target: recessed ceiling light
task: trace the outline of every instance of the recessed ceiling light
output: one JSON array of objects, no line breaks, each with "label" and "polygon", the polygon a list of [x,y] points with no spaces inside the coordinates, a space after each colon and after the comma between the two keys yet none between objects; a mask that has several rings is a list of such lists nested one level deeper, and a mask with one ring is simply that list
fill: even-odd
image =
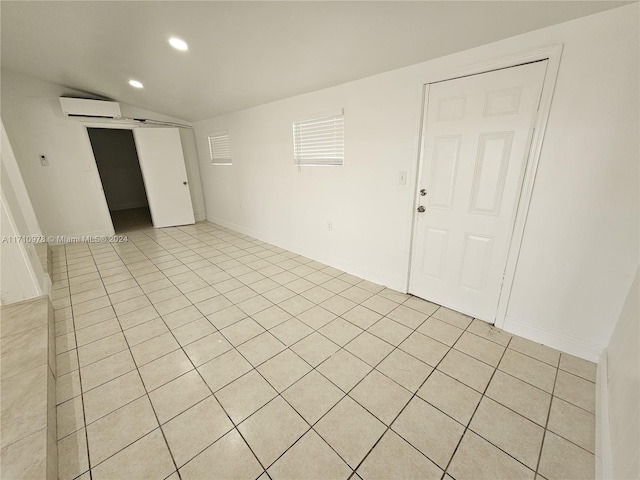
[{"label": "recessed ceiling light", "polygon": [[130,80],[129,83],[132,86],[136,88],[143,88],[143,84],[140,82],[136,80]]},{"label": "recessed ceiling light", "polygon": [[170,37],[169,42],[172,46],[178,50],[184,51],[188,50],[188,46],[186,42],[180,39],[175,37]]}]

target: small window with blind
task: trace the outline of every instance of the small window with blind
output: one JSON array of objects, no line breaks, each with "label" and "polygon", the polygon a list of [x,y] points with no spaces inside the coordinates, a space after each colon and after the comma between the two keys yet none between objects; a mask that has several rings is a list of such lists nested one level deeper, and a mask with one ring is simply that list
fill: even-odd
[{"label": "small window with blind", "polygon": [[228,131],[220,131],[222,132],[211,133],[208,137],[211,161],[213,165],[231,165],[232,163],[230,148],[230,140]]},{"label": "small window with blind", "polygon": [[344,162],[344,114],[341,109],[339,112],[293,123],[294,151],[294,164],[300,166],[341,166]]}]

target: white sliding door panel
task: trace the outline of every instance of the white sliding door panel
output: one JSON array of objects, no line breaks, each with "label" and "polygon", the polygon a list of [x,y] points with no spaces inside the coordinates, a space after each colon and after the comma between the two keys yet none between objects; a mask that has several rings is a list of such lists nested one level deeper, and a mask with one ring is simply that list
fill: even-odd
[{"label": "white sliding door panel", "polygon": [[179,132],[178,128],[140,128],[134,130],[134,135],[137,151],[146,191],[153,223],[155,228],[192,224],[196,222],[195,221]]},{"label": "white sliding door panel", "polygon": [[495,319],[512,231],[528,157],[530,143],[545,74],[547,60],[437,83],[430,85],[425,114],[418,190],[424,190],[427,195],[418,197],[425,212],[417,212],[411,262],[410,293],[493,323]]}]

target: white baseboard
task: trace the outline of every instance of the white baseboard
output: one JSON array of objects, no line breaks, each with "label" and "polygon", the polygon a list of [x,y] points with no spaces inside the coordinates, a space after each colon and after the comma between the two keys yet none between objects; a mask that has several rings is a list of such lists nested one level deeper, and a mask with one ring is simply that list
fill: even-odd
[{"label": "white baseboard", "polygon": [[206,213],[197,213],[194,215],[196,222],[208,220],[207,219]]},{"label": "white baseboard", "polygon": [[605,348],[598,363],[596,385],[596,453],[595,458],[596,476],[596,480],[602,480],[612,478],[611,457],[611,449],[609,425],[608,382],[608,363],[607,352]]},{"label": "white baseboard", "polygon": [[605,347],[576,339],[567,335],[528,323],[507,315],[504,324],[503,329],[511,333],[576,356],[597,363]]},{"label": "white baseboard", "polygon": [[383,272],[378,271],[367,266],[356,265],[346,260],[318,253],[310,250],[302,246],[288,242],[280,238],[261,232],[212,216],[208,216],[207,220],[211,222],[238,232],[309,258],[338,269],[350,274],[372,282],[402,292],[406,292],[406,278],[387,274]]}]

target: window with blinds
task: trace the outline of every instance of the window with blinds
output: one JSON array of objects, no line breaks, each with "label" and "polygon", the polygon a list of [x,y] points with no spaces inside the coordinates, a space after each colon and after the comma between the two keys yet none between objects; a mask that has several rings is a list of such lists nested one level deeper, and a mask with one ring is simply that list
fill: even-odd
[{"label": "window with blinds", "polygon": [[210,155],[212,164],[217,165],[231,165],[232,163],[230,148],[230,142],[229,133],[226,131],[214,133],[208,136]]},{"label": "window with blinds", "polygon": [[344,114],[341,112],[327,116],[296,122],[293,125],[294,149],[294,164],[301,166],[339,166],[344,164]]}]

